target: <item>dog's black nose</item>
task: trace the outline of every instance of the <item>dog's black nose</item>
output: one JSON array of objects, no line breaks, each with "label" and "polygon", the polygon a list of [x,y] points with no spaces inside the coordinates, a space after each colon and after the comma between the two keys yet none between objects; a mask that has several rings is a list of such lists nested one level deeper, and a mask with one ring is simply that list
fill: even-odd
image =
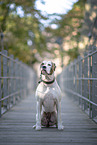
[{"label": "dog's black nose", "polygon": [[46,69],[46,66],[42,66],[43,69]]}]

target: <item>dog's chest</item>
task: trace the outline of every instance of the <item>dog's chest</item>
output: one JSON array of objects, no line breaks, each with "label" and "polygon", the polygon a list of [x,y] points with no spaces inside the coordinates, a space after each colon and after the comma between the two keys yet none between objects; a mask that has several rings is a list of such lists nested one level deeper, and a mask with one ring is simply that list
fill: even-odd
[{"label": "dog's chest", "polygon": [[54,95],[52,92],[49,92],[44,95],[44,100],[43,98],[44,102],[48,102],[49,104],[53,102],[54,102],[54,98],[55,100]]},{"label": "dog's chest", "polygon": [[45,110],[45,112],[53,112],[54,110],[55,102],[55,98],[54,100],[53,94],[50,93],[50,94],[47,93],[44,97],[43,101],[43,105]]},{"label": "dog's chest", "polygon": [[37,92],[36,96],[37,94],[39,98],[43,100],[44,100],[48,99],[49,101],[53,99],[57,98],[57,91],[55,87],[56,86],[50,87],[46,86],[42,84],[41,83],[38,87],[36,92]]},{"label": "dog's chest", "polygon": [[44,93],[43,102],[42,100],[44,108],[46,112],[50,112],[54,111],[54,108],[56,103],[56,99],[55,90],[51,89],[52,88],[47,88],[45,95]]}]

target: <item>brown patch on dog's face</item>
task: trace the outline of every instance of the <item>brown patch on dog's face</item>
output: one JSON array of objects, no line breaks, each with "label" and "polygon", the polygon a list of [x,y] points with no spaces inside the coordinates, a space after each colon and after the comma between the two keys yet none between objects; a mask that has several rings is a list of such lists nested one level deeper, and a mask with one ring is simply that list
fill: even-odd
[{"label": "brown patch on dog's face", "polygon": [[54,72],[56,67],[55,63],[52,62],[52,65],[50,74],[54,74],[52,73]]}]

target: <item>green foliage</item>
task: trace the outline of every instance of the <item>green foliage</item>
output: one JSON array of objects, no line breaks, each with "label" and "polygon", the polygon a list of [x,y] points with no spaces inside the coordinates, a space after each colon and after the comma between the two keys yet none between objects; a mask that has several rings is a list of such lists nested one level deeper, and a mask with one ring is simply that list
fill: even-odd
[{"label": "green foliage", "polygon": [[74,31],[78,33],[79,32],[79,28],[81,28],[83,21],[84,13],[84,9],[85,1],[87,0],[80,0],[76,3],[75,3],[72,9],[73,10],[71,10],[65,15],[61,15],[61,18],[63,18],[55,23],[58,24],[59,28],[58,26],[57,32],[60,32],[60,34],[63,38],[64,37],[68,35],[71,35]]},{"label": "green foliage", "polygon": [[[79,50],[78,45],[80,37],[80,33],[83,22],[84,17],[85,5],[86,0],[79,0],[78,2],[74,4],[72,9],[65,15],[60,15],[61,19],[61,20],[52,21],[51,25],[52,23],[53,25],[53,23],[57,25],[59,27],[56,29],[51,29],[51,27],[47,27],[46,30],[48,32],[52,32],[53,36],[53,37],[58,38],[56,37],[61,37],[63,39],[63,43],[64,41],[68,43],[69,47],[69,49],[65,51],[65,49],[63,53],[65,55],[71,56],[70,57],[70,61],[71,61],[76,58],[79,54]],[[76,46],[74,45],[75,43],[76,45]]]},{"label": "green foliage", "polygon": [[79,47],[74,47],[76,48],[70,49],[66,52],[68,56],[70,56],[69,62],[67,63],[69,63],[75,59],[77,59],[78,55],[79,55],[78,48]]},{"label": "green foliage", "polygon": [[[55,24],[59,27],[57,29],[53,29],[49,26],[45,28],[41,22],[40,20],[48,20],[51,15],[46,17],[42,15],[40,11],[38,11],[35,7],[35,1],[37,0],[0,0],[0,31],[4,33],[4,42],[5,46],[7,46],[9,53],[14,54],[15,57],[17,57],[24,62],[30,65],[37,61],[38,61],[35,54],[37,53],[41,56],[43,57],[43,52],[48,52],[52,53],[56,58],[55,50],[59,48],[56,48],[56,47],[50,50],[47,49],[47,44],[48,42],[52,43],[52,37],[56,42],[56,39],[60,37],[64,40],[71,44],[70,46],[70,50],[66,51],[65,50],[60,53],[63,57],[63,53],[65,55],[69,55],[70,57],[70,61],[74,59],[78,56],[78,44],[80,36],[80,30],[82,26],[83,22],[84,12],[84,7],[86,0],[80,0],[76,3],[74,5],[72,9],[65,15],[58,15],[54,14],[54,16],[60,16],[61,19],[59,20],[56,18],[53,22],[52,20],[51,24]],[[22,10],[22,15],[18,14],[18,9]],[[46,32],[44,36],[43,32]],[[46,34],[50,34],[49,37]],[[67,37],[69,37],[69,40],[67,40]],[[28,42],[30,42],[30,45],[28,45]],[[43,0],[41,0],[42,2],[43,4]],[[73,44],[77,44],[76,46]],[[31,44],[32,41],[32,46]]]},{"label": "green foliage", "polygon": [[[7,46],[9,53],[14,54],[15,57],[17,57],[24,62],[30,65],[34,63],[37,59],[35,56],[35,52],[38,52],[41,56],[42,51],[46,49],[46,44],[45,37],[43,36],[41,28],[43,27],[41,23],[40,24],[40,19],[48,19],[41,15],[41,13],[37,10],[35,8],[35,0],[12,0],[2,0],[4,1],[0,1],[0,31],[4,33],[4,42],[5,46]],[[17,10],[20,9],[22,13],[22,15],[18,14]],[[30,46],[28,45],[28,41],[32,42],[32,45]],[[38,51],[33,51],[36,50]]]}]

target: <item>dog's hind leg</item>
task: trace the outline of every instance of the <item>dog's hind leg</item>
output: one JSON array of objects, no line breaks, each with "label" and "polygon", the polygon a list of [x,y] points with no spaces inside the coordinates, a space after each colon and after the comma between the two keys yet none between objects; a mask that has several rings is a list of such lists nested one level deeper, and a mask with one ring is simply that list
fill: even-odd
[{"label": "dog's hind leg", "polygon": [[51,112],[51,118],[50,116],[49,126],[53,126],[57,124],[57,115],[55,111],[53,112]]},{"label": "dog's hind leg", "polygon": [[41,125],[47,127],[49,127],[49,121],[47,117],[47,113],[45,112],[43,112],[41,119]]}]

